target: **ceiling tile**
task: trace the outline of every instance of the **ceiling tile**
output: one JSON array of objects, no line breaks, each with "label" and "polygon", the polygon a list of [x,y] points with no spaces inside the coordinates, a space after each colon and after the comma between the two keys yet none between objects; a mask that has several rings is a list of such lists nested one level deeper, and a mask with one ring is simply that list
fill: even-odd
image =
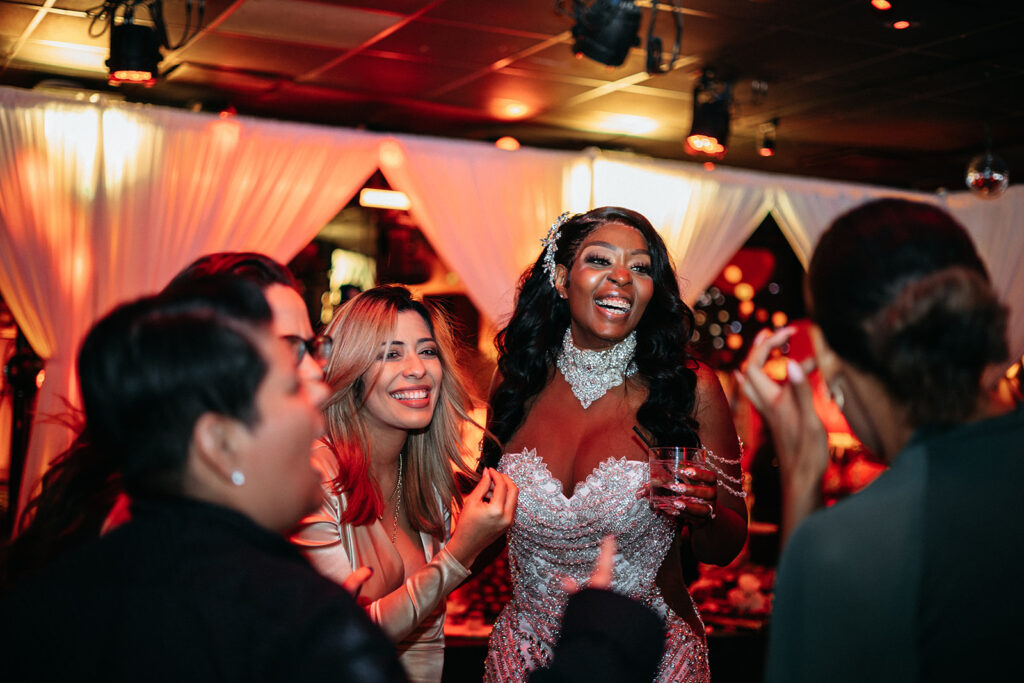
[{"label": "ceiling tile", "polygon": [[203,86],[213,98],[220,91],[226,91],[230,93],[251,93],[264,92],[279,84],[279,79],[238,71],[229,71],[205,68],[201,66],[187,63],[183,63],[172,71],[167,77],[167,81],[172,83],[193,84]]},{"label": "ceiling tile", "polygon": [[[52,7],[60,9],[84,12],[90,10],[95,10],[103,4],[100,0],[55,0]],[[139,14],[143,17],[148,18],[148,12],[142,10]],[[46,0],[32,0],[34,4],[42,4]]]},{"label": "ceiling tile", "polygon": [[497,72],[482,77],[436,98],[438,102],[460,106],[477,108],[490,113],[496,118],[500,118],[504,109],[509,102],[516,102],[525,105],[524,117],[532,116],[534,112],[546,110],[557,106],[566,100],[588,91],[589,88],[577,85],[533,78],[512,76]]},{"label": "ceiling tile", "polygon": [[[181,0],[169,1],[162,2],[164,19],[167,26],[170,39],[174,42],[179,42],[187,19],[191,16],[190,33],[195,30],[198,16],[198,2],[193,0],[190,14],[188,10],[187,3]],[[234,5],[236,0],[204,0],[205,6],[202,22],[200,28],[208,27],[220,17],[223,13]],[[87,2],[94,2],[97,0],[83,0]],[[143,16],[148,16],[148,13],[143,13]]]},{"label": "ceiling tile", "polygon": [[307,2],[300,0],[248,0],[217,27],[217,32],[230,33],[307,44],[341,48],[354,48],[398,22],[402,18],[391,14],[316,2]]},{"label": "ceiling tile", "polygon": [[632,50],[623,65],[616,67],[611,67],[585,57],[577,58],[572,49],[572,42],[567,40],[539,51],[512,63],[510,68],[527,70],[565,77],[575,77],[603,81],[613,81],[644,68],[644,56],[639,50]]},{"label": "ceiling tile", "polygon": [[63,73],[67,72],[92,74],[105,77],[107,70],[105,63],[109,51],[105,48],[29,40],[21,48],[11,62],[16,66],[24,66],[30,64],[43,66],[48,73]]},{"label": "ceiling tile", "polygon": [[214,32],[201,38],[175,55],[178,60],[222,67],[257,71],[288,76],[298,76],[326,63],[338,54],[336,50],[290,43],[222,35]]},{"label": "ceiling tile", "polygon": [[445,0],[426,14],[426,18],[470,23],[478,26],[507,30],[515,30],[533,34],[555,35],[572,29],[573,19],[555,11],[555,0]]},{"label": "ceiling tile", "polygon": [[452,65],[464,65],[474,67],[483,67],[516,54],[537,44],[539,39],[518,36],[469,27],[460,27],[421,21],[414,21],[396,31],[374,45],[373,49],[433,60]]},{"label": "ceiling tile", "polygon": [[406,15],[412,14],[430,5],[435,4],[437,0],[327,0],[333,5],[339,5],[357,7],[378,11]]},{"label": "ceiling tile", "polygon": [[440,65],[423,63],[398,56],[383,56],[376,53],[360,53],[325,72],[317,78],[316,82],[367,93],[377,93],[391,97],[398,96],[411,98],[423,95],[471,73],[470,69],[461,69]]},{"label": "ceiling tile", "polygon": [[5,3],[0,3],[0,36],[11,38],[16,38],[20,36],[38,12],[35,8],[24,7]]},{"label": "ceiling tile", "polygon": [[556,122],[561,125],[600,133],[643,137],[662,140],[681,140],[683,135],[688,131],[692,116],[690,104],[664,98],[617,92],[575,106],[557,107],[545,113],[540,120],[544,122]]},{"label": "ceiling tile", "polygon": [[34,41],[50,41],[71,44],[77,44],[102,48],[105,50],[109,50],[109,31],[105,32],[100,36],[91,36],[89,29],[91,20],[83,17],[70,16],[50,13],[46,15],[29,37]]}]

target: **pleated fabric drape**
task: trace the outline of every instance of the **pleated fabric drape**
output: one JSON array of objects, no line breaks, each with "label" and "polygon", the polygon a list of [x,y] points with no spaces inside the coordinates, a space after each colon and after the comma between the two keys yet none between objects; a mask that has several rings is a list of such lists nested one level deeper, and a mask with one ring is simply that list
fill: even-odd
[{"label": "pleated fabric drape", "polygon": [[10,89],[0,91],[0,291],[34,350],[46,361],[46,379],[40,389],[19,502],[21,508],[51,459],[71,442],[72,433],[56,419],[78,403],[73,361],[81,338],[97,318],[120,302],[160,289],[182,267],[205,252],[254,249],[286,261],[296,254],[349,199],[378,165],[377,136],[320,127],[198,115],[167,109],[114,103],[67,100]]},{"label": "pleated fabric drape", "polygon": [[512,153],[476,143],[404,136],[383,143],[381,153],[381,171],[392,187],[409,195],[413,216],[438,254],[464,281],[469,298],[492,321],[499,324],[511,313],[518,277],[540,252],[540,238],[545,236],[547,227],[564,209],[563,198],[573,169],[579,162],[580,154],[522,148]]},{"label": "pleated fabric drape", "polygon": [[[498,327],[511,312],[519,275],[540,255],[540,240],[558,213],[616,204],[643,212],[662,235],[675,259],[684,299],[692,304],[770,211],[801,261],[806,264],[820,233],[842,212],[877,197],[900,196],[946,205],[971,232],[998,288],[1011,309],[1010,348],[1018,357],[1024,350],[1024,318],[1016,310],[1024,296],[1024,238],[1015,224],[1024,211],[1024,190],[1013,187],[999,200],[981,201],[965,192],[939,195],[696,165],[601,151],[561,152],[524,148],[510,153],[485,144],[185,112],[157,107],[68,99],[11,88],[0,88],[0,291],[36,353],[46,360],[46,380],[40,390],[19,504],[20,509],[50,461],[70,442],[72,432],[56,420],[78,404],[73,362],[81,338],[95,319],[118,303],[161,288],[182,267],[205,252],[253,249],[287,262],[329,221],[379,167],[393,188],[409,194],[414,218],[443,261],[461,278],[472,301]],[[9,449],[9,421],[0,422],[0,466]]]}]

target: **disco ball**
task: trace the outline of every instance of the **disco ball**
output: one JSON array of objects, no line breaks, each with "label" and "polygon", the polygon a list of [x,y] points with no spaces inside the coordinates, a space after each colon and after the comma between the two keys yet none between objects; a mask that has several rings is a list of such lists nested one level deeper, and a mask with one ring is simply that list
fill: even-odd
[{"label": "disco ball", "polygon": [[971,192],[980,198],[995,198],[1003,194],[1009,184],[1009,171],[1005,162],[999,157],[990,153],[984,153],[973,158],[968,166],[965,178],[966,185]]}]

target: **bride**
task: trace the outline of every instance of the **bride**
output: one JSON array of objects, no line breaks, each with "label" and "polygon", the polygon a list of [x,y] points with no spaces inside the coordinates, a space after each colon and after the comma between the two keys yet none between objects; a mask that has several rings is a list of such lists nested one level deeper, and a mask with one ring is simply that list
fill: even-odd
[{"label": "bride", "polygon": [[[482,462],[508,475],[520,489],[518,513],[508,535],[513,596],[493,628],[486,665],[486,681],[516,681],[549,662],[567,597],[559,579],[566,575],[584,584],[604,535],[615,534],[619,544],[613,588],[650,606],[665,619],[667,640],[658,681],[708,681],[709,671],[703,624],[681,578],[680,549],[688,542],[699,561],[725,565],[739,553],[746,536],[746,508],[740,483],[739,446],[726,399],[713,371],[690,356],[685,348],[693,327],[693,314],[679,297],[677,280],[663,241],[646,218],[626,208],[604,207],[571,217],[564,214],[550,228],[542,254],[523,277],[513,317],[498,338],[498,380],[493,396]],[[663,445],[703,446],[711,451],[706,466],[687,473],[690,484],[678,485],[674,516],[653,512],[642,496],[647,477],[646,450],[637,430],[649,441]]]}]

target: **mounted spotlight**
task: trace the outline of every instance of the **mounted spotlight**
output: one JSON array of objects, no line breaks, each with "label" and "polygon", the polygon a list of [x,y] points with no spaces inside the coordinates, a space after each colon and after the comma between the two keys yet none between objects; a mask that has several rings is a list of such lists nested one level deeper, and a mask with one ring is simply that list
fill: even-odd
[{"label": "mounted spotlight", "polygon": [[695,85],[693,95],[693,118],[690,132],[686,139],[684,147],[688,153],[720,158],[725,155],[730,126],[730,107],[732,100],[732,82],[716,78],[713,70],[705,69]]},{"label": "mounted spotlight", "polygon": [[110,45],[110,57],[105,61],[109,71],[109,84],[118,85],[125,83],[139,84],[149,87],[155,84],[162,55],[160,51],[160,42],[155,32],[151,27],[130,23],[124,23],[111,26]]},{"label": "mounted spotlight", "polygon": [[[169,41],[162,10],[162,0],[103,0],[102,4],[85,12],[92,20],[89,29],[90,36],[99,38],[109,27],[110,31],[110,53],[106,62],[109,72],[108,83],[112,85],[129,84],[152,86],[157,82],[159,64],[162,58],[161,47],[173,50],[180,48],[198,33],[201,27],[205,10],[205,0],[185,0],[185,26],[181,40],[174,44]],[[152,26],[136,23],[135,11],[139,6],[147,8]],[[193,11],[194,7],[196,11],[195,25],[193,27]],[[120,13],[120,23],[116,22]]]},{"label": "mounted spotlight", "polygon": [[572,29],[574,40],[573,50],[577,56],[583,55],[609,66],[620,66],[625,60],[631,47],[638,46],[640,42],[638,33],[641,19],[641,10],[630,0],[595,0],[589,8],[580,0],[573,0],[573,13],[576,23]]},{"label": "mounted spotlight", "polygon": [[646,53],[646,71],[650,76],[670,72],[680,54],[683,28],[682,17],[682,9],[678,0],[673,0],[674,8],[673,17],[675,29],[675,39],[672,54],[666,66],[662,64],[663,43],[660,37],[653,35],[659,7],[658,1],[653,3],[648,27]]},{"label": "mounted spotlight", "polygon": [[759,125],[758,148],[758,154],[763,157],[770,157],[774,155],[776,146],[776,136],[778,121],[777,117],[768,122],[763,123]]}]

